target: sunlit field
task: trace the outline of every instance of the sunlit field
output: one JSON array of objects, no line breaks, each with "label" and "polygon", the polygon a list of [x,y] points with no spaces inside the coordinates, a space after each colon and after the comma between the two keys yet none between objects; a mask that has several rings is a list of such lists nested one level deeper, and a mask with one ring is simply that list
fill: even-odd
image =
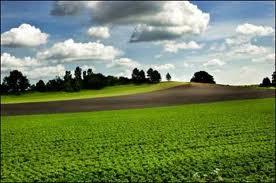
[{"label": "sunlit field", "polygon": [[60,91],[56,92],[30,92],[24,93],[20,95],[5,95],[1,96],[1,103],[15,103],[38,102],[55,101],[66,100],[78,99],[93,98],[106,97],[135,94],[142,93],[143,93],[160,90],[169,88],[185,84],[184,82],[180,82],[173,81],[169,82],[163,82],[156,84],[144,84],[134,85],[136,84],[120,85],[107,87],[99,90],[82,90],[79,92],[64,92]]},{"label": "sunlit field", "polygon": [[202,104],[196,104],[171,107],[150,108],[129,110],[61,114],[41,115],[17,116],[2,117],[1,130],[2,157],[1,172],[3,182],[58,181],[90,181],[94,182],[101,181],[114,181],[118,182],[127,181],[161,182],[212,181],[224,181],[228,182],[245,181],[255,182],[260,181],[275,182],[275,108],[274,99],[256,99]]}]

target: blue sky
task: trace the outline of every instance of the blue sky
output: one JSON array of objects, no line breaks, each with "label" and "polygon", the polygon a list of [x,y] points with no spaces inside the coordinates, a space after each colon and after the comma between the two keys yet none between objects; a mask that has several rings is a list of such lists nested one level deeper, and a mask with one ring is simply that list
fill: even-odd
[{"label": "blue sky", "polygon": [[[112,2],[118,4],[104,3],[95,4],[83,2],[70,2],[66,4],[45,1],[41,2],[29,1],[30,2],[3,1],[1,7],[1,75],[6,76],[10,70],[15,69],[21,70],[34,82],[40,79],[50,79],[55,75],[62,75],[65,70],[72,70],[77,66],[81,66],[84,70],[91,66],[95,72],[120,76],[130,76],[131,70],[135,67],[146,70],[151,67],[159,70],[164,77],[168,71],[172,76],[172,80],[189,81],[195,71],[204,70],[210,73],[218,83],[227,84],[253,84],[261,82],[263,77],[270,76],[274,70],[275,54],[274,48],[275,40],[275,2],[229,2],[191,1],[187,3],[172,4],[164,2],[151,2],[134,4],[138,2]],[[177,14],[169,10],[170,7],[176,9]],[[130,42],[131,36],[135,37],[137,41]],[[94,28],[94,32],[88,33],[89,28]],[[56,9],[59,14],[51,13]],[[109,36],[103,36],[107,31]],[[23,24],[29,25],[20,27]],[[62,50],[59,54],[57,50]]]}]

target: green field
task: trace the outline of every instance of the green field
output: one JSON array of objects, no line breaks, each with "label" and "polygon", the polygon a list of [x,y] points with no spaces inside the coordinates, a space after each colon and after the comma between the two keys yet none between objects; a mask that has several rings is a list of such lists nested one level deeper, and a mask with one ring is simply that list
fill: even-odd
[{"label": "green field", "polygon": [[275,182],[275,126],[274,99],[256,99],[254,100],[247,100],[187,105],[168,107],[111,111],[25,116],[2,117],[1,130],[1,152],[2,160],[1,168],[2,182],[8,182],[21,181],[25,182],[34,181],[45,181],[49,182],[56,181],[128,181],[163,182],[209,181],[262,181]]},{"label": "green field", "polygon": [[31,92],[19,95],[7,95],[1,96],[1,103],[15,103],[38,102],[52,101],[65,100],[78,99],[91,98],[106,97],[124,95],[135,94],[140,93],[144,93],[168,88],[184,84],[184,82],[180,82],[173,81],[169,82],[163,82],[156,84],[149,84],[133,85],[135,84],[124,85],[112,86],[104,88],[100,90],[82,90],[79,92]]}]

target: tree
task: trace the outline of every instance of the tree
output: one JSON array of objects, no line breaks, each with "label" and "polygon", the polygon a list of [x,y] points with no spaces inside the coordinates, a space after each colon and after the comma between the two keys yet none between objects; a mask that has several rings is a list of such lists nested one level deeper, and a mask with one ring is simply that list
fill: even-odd
[{"label": "tree", "polygon": [[151,77],[152,83],[159,83],[161,81],[161,77],[160,73],[156,70],[154,70],[152,74],[152,79]]},{"label": "tree", "polygon": [[87,75],[89,76],[90,74],[90,77],[93,73],[91,68],[90,67],[87,71]]},{"label": "tree", "polygon": [[122,77],[119,77],[118,81],[119,79],[118,84],[127,84],[131,83],[131,79],[130,79],[126,77],[120,76]]},{"label": "tree", "polygon": [[59,77],[55,77],[57,78],[48,81],[46,85],[46,90],[49,91],[60,91],[64,89],[64,81]]},{"label": "tree", "polygon": [[151,83],[152,83],[152,79],[153,69],[151,68],[149,68],[147,72],[148,81]]},{"label": "tree", "polygon": [[171,77],[169,73],[167,73],[166,76],[167,81],[170,81],[171,79]]},{"label": "tree", "polygon": [[73,85],[73,81],[72,76],[70,71],[66,71],[65,73],[64,80],[64,90],[68,92],[70,92],[74,91]]},{"label": "tree", "polygon": [[42,92],[46,91],[46,86],[43,80],[39,80],[36,84],[35,89],[40,92]]},{"label": "tree", "polygon": [[270,87],[271,86],[271,82],[269,78],[267,77],[265,77],[260,85],[262,87]]},{"label": "tree", "polygon": [[8,92],[19,94],[24,91],[30,86],[29,81],[26,76],[23,76],[23,75],[20,71],[16,70],[12,70],[14,71],[11,71],[9,76],[6,76],[3,80],[3,86],[4,84],[7,88]]},{"label": "tree", "polygon": [[74,75],[75,75],[75,78],[73,82],[73,87],[74,91],[80,91],[80,90],[82,87],[82,77],[81,75],[82,71],[80,67],[76,67]]},{"label": "tree", "polygon": [[151,67],[150,70],[149,68],[147,72],[148,82],[151,83],[159,83],[161,81],[161,77],[160,73],[156,70],[153,70]]},{"label": "tree", "polygon": [[276,87],[276,71],[274,71],[272,75],[272,86]]},{"label": "tree", "polygon": [[92,74],[88,79],[88,88],[91,89],[100,89],[106,86],[106,78],[103,74],[99,73],[95,74]]},{"label": "tree", "polygon": [[140,70],[139,73],[139,79],[138,77],[139,83],[142,83],[146,81],[145,72],[142,70]]},{"label": "tree", "polygon": [[135,68],[132,73],[132,81],[135,83],[139,83],[139,77],[140,73],[138,69],[136,68]]},{"label": "tree", "polygon": [[207,83],[215,84],[215,82],[213,76],[208,73],[205,71],[201,71],[194,73],[194,75],[191,79],[190,81],[192,82]]},{"label": "tree", "polygon": [[1,85],[0,83],[0,94],[7,94],[8,92],[8,88],[6,84],[2,83]]}]

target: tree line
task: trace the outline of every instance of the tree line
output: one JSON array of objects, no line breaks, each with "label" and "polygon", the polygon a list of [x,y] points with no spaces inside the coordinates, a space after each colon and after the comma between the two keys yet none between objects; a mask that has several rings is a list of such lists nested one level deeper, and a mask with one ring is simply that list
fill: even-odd
[{"label": "tree line", "polygon": [[[76,92],[82,89],[100,89],[107,86],[121,85],[128,84],[157,83],[161,82],[161,74],[156,70],[149,68],[146,74],[143,70],[133,69],[132,73],[131,78],[123,77],[124,76],[118,77],[112,76],[110,75],[106,76],[101,73],[94,73],[91,68],[87,70],[82,71],[81,67],[76,67],[73,74],[69,71],[66,71],[64,77],[56,77],[50,80],[45,83],[43,80],[39,80],[36,84],[31,85],[27,77],[23,75],[20,71],[14,70],[10,72],[9,76],[4,77],[3,81],[1,85],[1,94],[8,94],[10,93],[15,94],[19,94],[27,90],[34,91],[44,92],[49,91],[57,91]],[[172,79],[169,73],[167,73],[166,77],[168,81]]]},{"label": "tree line", "polygon": [[272,87],[272,86],[276,87],[276,71],[274,71],[272,75],[272,81],[269,81],[271,80],[267,77],[264,78],[262,82],[259,86],[262,87]]},{"label": "tree line", "polygon": [[[100,89],[104,87],[109,86],[129,84],[136,84],[149,83],[153,84],[161,82],[161,74],[156,70],[149,68],[146,73],[142,70],[136,68],[132,70],[131,78],[123,77],[124,76],[118,77],[112,76],[110,75],[106,76],[101,73],[94,73],[90,67],[88,70],[81,71],[83,70],[79,67],[75,68],[73,76],[71,71],[66,71],[64,77],[56,77],[50,80],[45,83],[43,80],[39,80],[36,84],[31,85],[27,77],[23,75],[20,71],[16,70],[11,71],[9,76],[4,77],[2,84],[0,84],[0,88],[1,94],[19,94],[27,90],[34,91],[44,92],[49,91],[57,91],[76,92],[82,89]],[[194,74],[190,81],[193,82],[206,83],[215,84],[214,77],[205,71],[199,71]],[[268,77],[264,78],[262,82],[259,86],[262,87],[269,87],[273,86],[276,87],[276,71],[272,75],[272,82]],[[171,79],[170,73],[167,73],[166,78],[169,82]]]}]

